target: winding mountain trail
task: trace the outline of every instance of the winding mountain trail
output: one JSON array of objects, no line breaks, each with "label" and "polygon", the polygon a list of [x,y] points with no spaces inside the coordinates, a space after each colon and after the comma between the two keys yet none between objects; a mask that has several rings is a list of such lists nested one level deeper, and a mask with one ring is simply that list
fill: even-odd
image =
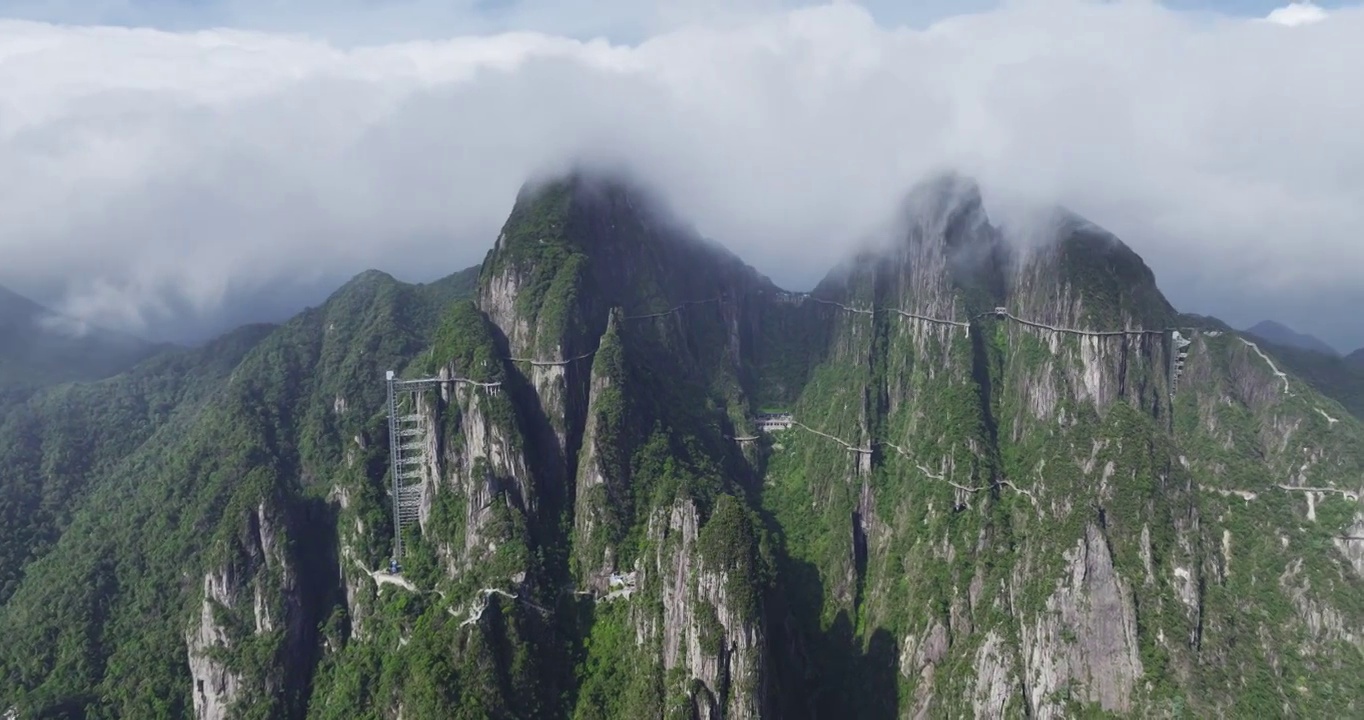
[{"label": "winding mountain trail", "polygon": [[371,570],[364,565],[358,558],[352,558],[357,567],[358,567],[375,581],[376,587],[380,587],[385,584],[390,584],[400,587],[417,594],[424,593],[405,578],[399,574],[392,574],[385,570]]},{"label": "winding mountain trail", "polygon": [[[476,594],[476,598],[481,598],[481,602],[477,601],[471,610],[469,615],[460,625],[461,628],[475,624],[480,620],[488,605],[488,600],[492,594],[498,594],[513,600],[519,599],[517,594],[511,593],[495,588],[483,588]],[[448,608],[448,612],[453,616],[457,616],[453,608]]]},{"label": "winding mountain trail", "polygon": [[873,452],[871,448],[864,448],[858,447],[827,433],[817,430],[797,421],[793,421],[792,424],[814,434],[827,438],[845,447],[847,450],[861,454],[870,454]]},{"label": "winding mountain trail", "polygon": [[1256,343],[1244,338],[1238,338],[1264,360],[1269,366],[1273,374],[1283,382],[1283,391],[1286,396],[1290,394],[1289,380],[1286,373],[1279,369],[1272,359],[1265,354]]}]

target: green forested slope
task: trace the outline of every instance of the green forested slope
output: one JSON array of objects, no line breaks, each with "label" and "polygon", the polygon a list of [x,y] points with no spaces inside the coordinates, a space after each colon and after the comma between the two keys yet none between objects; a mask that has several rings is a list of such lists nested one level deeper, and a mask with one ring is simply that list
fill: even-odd
[{"label": "green forested slope", "polygon": [[[1349,717],[1359,714],[1364,598],[1363,426],[1272,348],[1259,348],[1212,320],[1177,315],[1140,258],[1115,238],[1073,217],[1058,223],[1054,242],[1016,249],[993,228],[974,184],[957,177],[916,188],[906,204],[900,243],[850,260],[809,295],[789,294],[655,209],[656,200],[620,181],[581,173],[525,189],[479,271],[418,288],[370,272],[221,364],[181,373],[175,401],[128,400],[133,434],[87,436],[100,461],[76,463],[57,394],[34,402],[11,436],[15,460],[62,470],[45,483],[85,489],[69,515],[53,514],[23,540],[24,564],[0,613],[0,694],[25,712],[92,717],[678,717]],[[383,370],[455,379],[423,391],[405,411],[421,418],[420,521],[404,531],[403,574],[385,574],[392,534]],[[1173,328],[1194,339],[1177,391],[1171,377]],[[795,414],[791,429],[758,433],[754,416],[777,409]]]},{"label": "green forested slope", "polygon": [[25,565],[46,553],[82,502],[92,480],[106,474],[169,424],[193,424],[199,409],[251,348],[273,328],[269,326],[248,326],[195,350],[167,352],[143,363],[124,374],[95,383],[61,385],[8,407],[0,427],[0,603],[8,598]]},{"label": "green forested slope", "polygon": [[[21,474],[11,544],[13,556],[44,555],[22,567],[23,578],[0,612],[2,697],[13,698],[21,708],[59,708],[88,717],[174,717],[191,713],[191,685],[184,648],[188,608],[197,604],[205,558],[230,556],[250,509],[281,528],[280,561],[287,557],[308,582],[297,582],[299,598],[268,597],[276,612],[302,622],[316,610],[318,565],[299,562],[297,553],[325,552],[327,538],[311,523],[324,522],[326,513],[313,498],[314,472],[336,466],[345,439],[367,427],[368,417],[335,418],[338,398],[375,408],[383,393],[382,370],[403,365],[430,342],[439,309],[460,287],[448,281],[421,287],[405,286],[380,273],[365,273],[340,290],[321,308],[310,310],[277,329],[247,328],[198,351],[158,359],[126,375],[95,385],[64,388],[36,398],[15,422],[32,426],[33,432],[6,433],[7,452],[26,459],[31,471]],[[309,663],[311,638],[268,637],[241,651],[263,676],[273,674],[272,661]],[[304,692],[297,686],[267,701],[263,709],[301,707]],[[59,540],[43,554],[48,538],[63,530]]]}]

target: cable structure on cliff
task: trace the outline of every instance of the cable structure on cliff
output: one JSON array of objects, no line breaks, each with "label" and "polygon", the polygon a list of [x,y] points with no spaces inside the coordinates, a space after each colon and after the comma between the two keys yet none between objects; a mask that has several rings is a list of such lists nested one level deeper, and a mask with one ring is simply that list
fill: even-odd
[{"label": "cable structure on cliff", "polygon": [[622,320],[636,320],[658,318],[678,313],[689,306],[713,303],[718,303],[722,298],[716,297],[704,300],[686,301],[668,310],[655,313],[628,315],[622,315]]},{"label": "cable structure on cliff", "polygon": [[422,378],[398,380],[393,380],[395,387],[402,389],[424,389],[428,387],[446,384],[462,384],[487,389],[498,388],[502,386],[502,381],[490,382],[483,382],[461,377],[452,377],[446,378],[436,377]]},{"label": "cable structure on cliff", "polygon": [[[941,473],[934,473],[925,466],[916,462],[915,467],[922,473],[929,478],[943,482],[959,490],[972,494],[987,490],[991,486],[971,487],[961,485],[947,478]],[[1031,491],[1022,488],[1008,480],[1002,479],[995,482],[997,486],[1007,487],[1016,492],[1029,498],[1033,505],[1037,506],[1037,499]],[[877,444],[884,445],[893,449],[904,458],[912,460],[911,455],[900,446],[888,441],[877,441]]]},{"label": "cable structure on cliff", "polygon": [[809,296],[810,299],[818,303],[837,307],[851,313],[864,314],[869,316],[874,315],[875,311],[853,307],[834,301]]},{"label": "cable structure on cliff", "polygon": [[1023,325],[1055,332],[1087,336],[1110,337],[1118,337],[1132,335],[1164,335],[1168,330],[1133,329],[1115,330],[1089,330],[1056,326],[1019,317],[1013,314],[1004,307],[997,307],[993,310],[977,314],[976,319],[986,318],[992,315],[1001,318],[1007,318]]},{"label": "cable structure on cliff", "polygon": [[969,322],[938,318],[910,312],[896,308],[884,308],[883,311],[896,313],[904,317],[927,322],[947,325],[969,329],[971,324]]},{"label": "cable structure on cliff", "polygon": [[[1163,335],[1174,330],[1185,330],[1196,332],[1196,328],[1167,328],[1159,329],[1131,328],[1119,330],[1090,330],[1058,326],[1024,318],[1015,315],[1002,306],[995,309],[977,314],[974,319],[981,319],[993,316],[1003,319],[1009,319],[1026,326],[1056,332],[1086,336],[1109,337],[1117,337],[1133,335]],[[879,312],[896,313],[906,318],[970,329],[972,322],[935,317],[890,307],[866,309],[807,295],[801,295],[815,302],[839,308],[847,312],[872,316]]]},{"label": "cable structure on cliff", "polygon": [[[528,599],[516,593],[512,593],[498,588],[482,588],[476,594],[477,599],[468,616],[458,627],[462,628],[477,624],[488,607],[488,602],[492,595],[497,594],[514,601],[520,602],[535,609],[545,616],[551,616],[551,611]],[[447,611],[453,616],[458,617],[453,608],[448,608]]]},{"label": "cable structure on cliff", "polygon": [[933,323],[970,329],[970,322],[935,317],[912,312],[897,308],[891,308],[887,307],[867,309],[850,306],[834,301],[809,296],[805,296],[818,303],[837,307],[851,313],[873,316],[877,313],[895,313],[903,317]]},{"label": "cable structure on cliff", "polygon": [[[534,609],[547,616],[551,614],[548,609],[518,594],[498,588],[486,587],[475,592],[476,601],[471,605],[467,618],[458,626],[461,628],[473,625],[479,622],[488,605],[488,601],[493,594],[500,595],[511,600],[518,601]],[[430,594],[439,595],[442,599],[446,599],[446,593],[438,589],[422,590],[401,575],[381,570],[370,570],[357,558],[353,558],[355,564],[379,586],[390,584],[404,589],[417,595]],[[452,616],[459,617],[454,607],[446,607],[447,612]]]},{"label": "cable structure on cliff", "polygon": [[1338,494],[1347,500],[1358,501],[1359,497],[1359,492],[1330,487],[1320,487],[1294,486],[1282,484],[1276,484],[1276,487],[1284,491],[1300,492],[1326,494]]},{"label": "cable structure on cliff", "polygon": [[515,363],[526,363],[536,367],[565,366],[592,356],[598,351],[595,349],[591,351],[575,357],[561,360],[551,361],[540,360],[529,358],[507,357],[506,360]]},{"label": "cable structure on cliff", "polygon": [[[962,485],[947,478],[942,473],[934,473],[922,464],[916,463],[916,468],[926,476],[944,483],[958,490],[973,494],[989,489],[992,486],[971,487]],[[849,451],[860,454],[871,455],[873,451],[872,447],[864,448],[858,447],[825,432],[817,430],[797,421],[792,421],[792,425],[840,444]],[[1036,497],[1031,491],[1020,487],[1005,478],[997,481],[995,485],[1008,488],[1028,498],[1036,508],[1038,502]],[[873,446],[879,444],[892,448],[903,457],[907,459],[912,459],[909,453],[899,446],[888,441],[881,440],[871,442]]]},{"label": "cable structure on cliff", "polygon": [[815,429],[797,421],[792,421],[792,424],[812,433],[829,439],[843,446],[849,451],[861,454],[871,455],[873,451],[871,448],[863,448],[855,446],[832,435]]}]

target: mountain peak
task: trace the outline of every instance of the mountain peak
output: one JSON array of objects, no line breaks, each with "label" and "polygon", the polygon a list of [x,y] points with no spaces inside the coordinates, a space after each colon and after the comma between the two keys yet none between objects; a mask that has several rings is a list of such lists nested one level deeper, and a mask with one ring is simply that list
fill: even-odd
[{"label": "mountain peak", "polygon": [[911,236],[943,237],[952,235],[952,229],[965,223],[979,227],[987,225],[989,221],[985,212],[982,194],[978,184],[973,178],[951,171],[935,174],[911,187],[902,204],[902,216],[911,223]]},{"label": "mountain peak", "polygon": [[44,307],[28,298],[0,285],[0,328],[17,323],[30,321],[34,318],[43,316],[51,313]]},{"label": "mountain peak", "polygon": [[82,320],[57,313],[26,297],[0,286],[0,386],[31,386],[79,380],[94,380],[114,374],[153,354],[159,347],[138,338],[92,326]]},{"label": "mountain peak", "polygon": [[1264,339],[1276,344],[1317,352],[1338,358],[1339,353],[1336,349],[1323,341],[1311,335],[1298,332],[1281,323],[1270,320],[1265,320],[1247,329],[1246,332]]},{"label": "mountain peak", "polygon": [[933,173],[912,186],[907,196],[908,202],[912,204],[927,203],[921,210],[933,205],[944,209],[952,207],[964,207],[982,204],[982,194],[978,183],[974,178],[952,170]]},{"label": "mountain peak", "polygon": [[[513,209],[495,249],[502,249],[506,241],[513,240],[506,231],[510,228],[539,232],[541,241],[548,239],[544,236],[560,229],[559,223],[571,219],[566,215],[571,209],[576,219],[589,215],[656,226],[679,236],[697,236],[694,229],[677,216],[654,187],[625,170],[591,165],[578,165],[561,174],[533,179],[523,184],[517,194]],[[603,233],[586,234],[579,233],[569,239],[580,245]],[[530,228],[515,227],[518,222],[531,221]]]},{"label": "mountain peak", "polygon": [[357,274],[344,284],[338,290],[343,290],[347,288],[360,287],[364,287],[379,284],[397,283],[398,281],[390,274],[380,270],[371,268]]},{"label": "mountain peak", "polygon": [[512,265],[524,270],[547,263],[557,272],[558,265],[578,255],[588,264],[603,289],[624,284],[634,285],[637,292],[613,293],[620,302],[633,294],[635,301],[687,292],[680,287],[665,291],[662,286],[676,284],[670,264],[685,257],[714,260],[725,266],[743,266],[739,259],[726,249],[703,238],[694,227],[680,219],[655,189],[624,171],[582,165],[553,178],[543,178],[524,184],[484,267],[485,280]]}]

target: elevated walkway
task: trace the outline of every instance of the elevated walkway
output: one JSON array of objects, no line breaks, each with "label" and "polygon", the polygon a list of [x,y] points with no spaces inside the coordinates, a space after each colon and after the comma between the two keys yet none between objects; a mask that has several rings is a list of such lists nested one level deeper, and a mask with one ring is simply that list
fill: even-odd
[{"label": "elevated walkway", "polygon": [[788,413],[781,413],[777,414],[761,414],[754,420],[758,430],[765,433],[769,433],[786,430],[789,430],[795,423],[793,416]]}]

